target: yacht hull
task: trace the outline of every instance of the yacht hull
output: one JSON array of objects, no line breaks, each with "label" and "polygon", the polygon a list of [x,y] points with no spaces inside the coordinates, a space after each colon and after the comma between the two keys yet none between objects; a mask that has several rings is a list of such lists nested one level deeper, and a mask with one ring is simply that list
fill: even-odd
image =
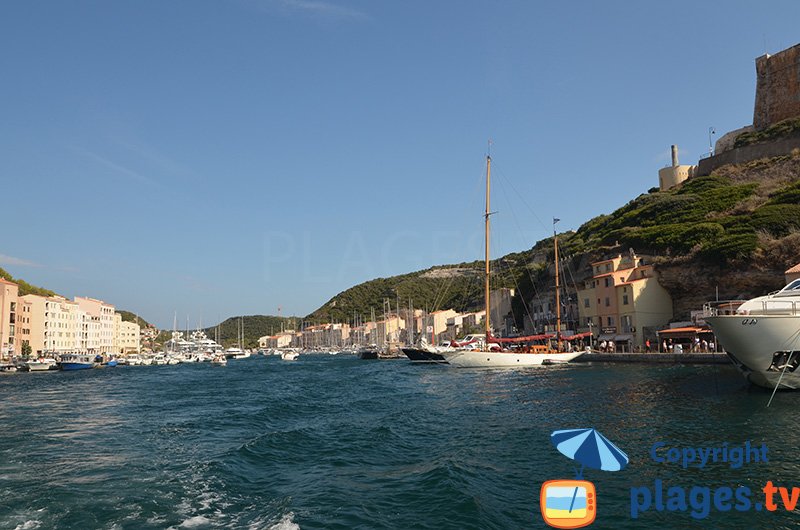
[{"label": "yacht hull", "polygon": [[719,343],[728,354],[736,367],[752,384],[771,389],[775,388],[780,378],[780,388],[800,389],[800,370],[796,361],[800,361],[800,315],[763,315],[722,315],[705,317],[706,322],[711,326]]},{"label": "yacht hull", "polygon": [[409,358],[412,364],[447,364],[447,361],[443,355],[439,353],[417,348],[402,348],[402,352]]},{"label": "yacht hull", "polygon": [[72,371],[77,370],[90,369],[94,367],[94,363],[75,362],[62,362],[60,365],[60,369],[63,371]]},{"label": "yacht hull", "polygon": [[452,352],[446,352],[442,354],[450,365],[460,368],[511,368],[537,366],[545,364],[554,364],[562,362],[568,362],[577,358],[584,354],[584,351],[554,353],[523,353],[501,352],[492,352],[469,350],[460,350]]}]

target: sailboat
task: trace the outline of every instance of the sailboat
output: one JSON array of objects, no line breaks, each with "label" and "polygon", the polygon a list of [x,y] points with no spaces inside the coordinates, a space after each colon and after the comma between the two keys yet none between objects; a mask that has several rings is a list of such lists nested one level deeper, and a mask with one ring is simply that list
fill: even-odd
[{"label": "sailboat", "polygon": [[503,351],[500,344],[513,342],[520,343],[545,338],[545,336],[521,337],[510,339],[493,338],[491,333],[490,310],[490,285],[489,281],[490,267],[489,247],[490,191],[491,157],[487,155],[486,174],[485,231],[485,276],[484,280],[485,314],[484,320],[486,341],[483,348],[476,350],[460,350],[441,352],[450,365],[462,368],[508,368],[566,363],[582,355],[583,351],[564,352],[560,351],[560,327],[561,327],[558,277],[558,242],[555,236],[556,288],[556,302],[557,314],[556,341],[559,347],[552,349],[547,346],[533,346],[533,352]]}]

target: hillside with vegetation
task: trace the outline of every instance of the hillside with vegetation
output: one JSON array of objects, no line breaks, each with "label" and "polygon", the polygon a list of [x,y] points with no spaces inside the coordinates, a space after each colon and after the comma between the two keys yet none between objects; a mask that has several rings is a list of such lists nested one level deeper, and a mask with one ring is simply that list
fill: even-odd
[{"label": "hillside with vegetation", "polygon": [[0,278],[11,281],[18,284],[20,296],[31,294],[42,296],[55,296],[56,294],[54,291],[40,287],[34,286],[21,279],[14,277],[4,269],[0,268]]},{"label": "hillside with vegetation", "polygon": [[[559,234],[565,288],[574,291],[590,273],[591,262],[634,250],[639,254],[652,256],[662,284],[674,298],[676,319],[684,318],[718,294],[723,299],[749,298],[780,288],[783,284],[783,271],[800,261],[800,151],[792,155],[721,167],[711,175],[693,178],[670,190],[662,192],[655,187],[615,211],[587,221],[577,231]],[[371,308],[381,311],[384,298],[407,306],[410,298],[416,308],[470,310],[482,305],[482,262],[432,268],[399,276],[368,281],[338,294],[306,318],[323,321],[351,321],[354,314],[368,316]],[[515,287],[519,295],[514,304],[516,320],[521,324],[525,310],[521,299],[530,300],[548,292],[553,284],[553,239],[539,241],[531,250],[505,256],[493,262],[492,287]]]},{"label": "hillside with vegetation", "polygon": [[122,310],[117,309],[115,312],[121,315],[122,321],[127,322],[132,322],[137,324],[143,329],[152,325],[136,314],[128,311]]},{"label": "hillside with vegetation", "polygon": [[209,338],[213,339],[218,336],[220,343],[225,347],[237,346],[240,322],[242,323],[244,339],[242,348],[257,348],[259,337],[275,334],[284,329],[298,329],[300,325],[300,319],[296,317],[283,317],[260,315],[251,315],[249,316],[237,316],[228,318],[217,326],[207,328],[203,330]]}]

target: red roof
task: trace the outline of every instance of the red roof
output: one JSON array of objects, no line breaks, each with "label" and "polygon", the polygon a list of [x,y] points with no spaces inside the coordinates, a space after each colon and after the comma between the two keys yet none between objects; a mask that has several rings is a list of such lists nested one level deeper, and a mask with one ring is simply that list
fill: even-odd
[{"label": "red roof", "polygon": [[800,264],[798,264],[785,271],[785,274],[798,273],[800,273]]}]

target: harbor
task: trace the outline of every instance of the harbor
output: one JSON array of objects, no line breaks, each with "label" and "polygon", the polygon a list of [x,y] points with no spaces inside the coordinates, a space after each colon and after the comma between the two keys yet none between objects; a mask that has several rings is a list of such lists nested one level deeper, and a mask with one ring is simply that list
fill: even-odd
[{"label": "harbor", "polygon": [[[702,472],[702,482],[747,484],[755,491],[768,477],[791,477],[800,473],[795,454],[798,441],[792,425],[797,396],[780,392],[769,410],[764,408],[770,393],[751,389],[731,365],[577,364],[525,370],[455,370],[437,366],[423,367],[400,361],[363,362],[351,355],[302,355],[297,362],[283,362],[274,356],[231,361],[224,370],[196,364],[89,370],[38,377],[0,377],[0,390],[3,394],[0,472],[4,477],[0,518],[9,528],[255,528],[271,530],[342,528],[544,528],[537,510],[538,486],[546,480],[569,476],[574,472],[548,443],[550,431],[574,425],[592,425],[616,441],[632,460],[625,473],[593,477],[607,528],[628,525],[630,486],[650,484],[655,473],[667,484],[697,483],[696,470],[648,463],[651,446],[657,439],[697,445],[748,440],[769,442],[769,463],[732,471],[717,465]],[[736,528],[793,527],[795,513],[754,512],[710,515],[709,524]],[[635,525],[640,528],[689,527],[697,523],[690,515],[653,511],[641,515]]]}]

